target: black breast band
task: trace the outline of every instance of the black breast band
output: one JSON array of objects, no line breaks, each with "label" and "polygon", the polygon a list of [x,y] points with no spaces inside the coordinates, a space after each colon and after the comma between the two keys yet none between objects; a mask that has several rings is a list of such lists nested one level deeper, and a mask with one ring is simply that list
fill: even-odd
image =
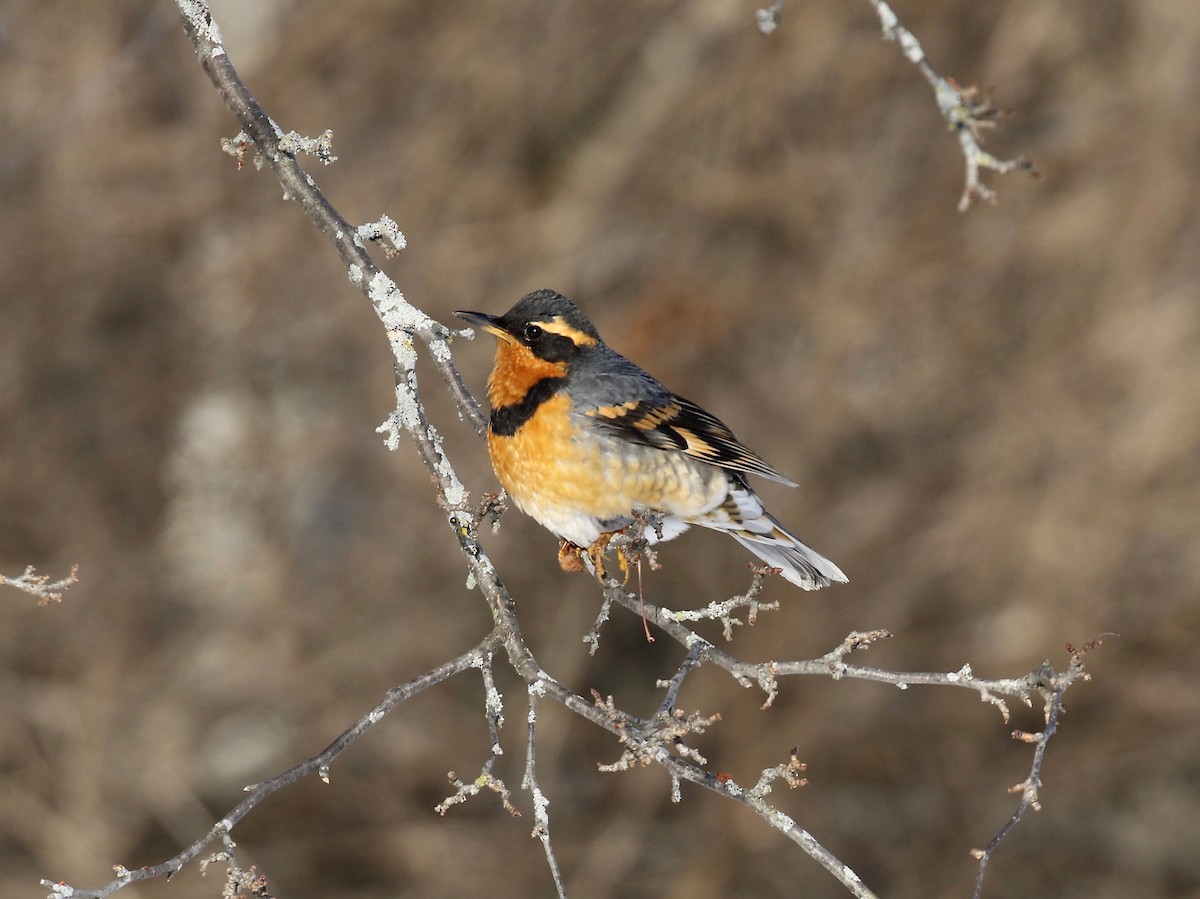
[{"label": "black breast band", "polygon": [[520,402],[493,409],[490,418],[490,431],[499,436],[513,436],[524,424],[530,420],[540,406],[566,386],[566,377],[548,377],[540,380],[533,385]]}]

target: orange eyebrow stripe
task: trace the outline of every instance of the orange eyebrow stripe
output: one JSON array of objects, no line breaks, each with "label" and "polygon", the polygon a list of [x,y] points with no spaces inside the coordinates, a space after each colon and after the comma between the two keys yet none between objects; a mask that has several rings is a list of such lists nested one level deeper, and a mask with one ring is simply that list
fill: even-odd
[{"label": "orange eyebrow stripe", "polygon": [[596,339],[574,327],[563,320],[561,315],[550,321],[536,322],[544,331],[566,337],[577,346],[592,346],[597,343]]}]

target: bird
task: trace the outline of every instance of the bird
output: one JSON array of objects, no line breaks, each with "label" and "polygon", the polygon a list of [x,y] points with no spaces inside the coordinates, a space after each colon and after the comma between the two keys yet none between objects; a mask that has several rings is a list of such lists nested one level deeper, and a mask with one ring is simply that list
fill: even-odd
[{"label": "bird", "polygon": [[848,580],[838,566],[809,547],[767,512],[748,480],[748,475],[797,486],[739,441],[727,425],[696,404],[672,392],[649,373],[608,346],[593,325],[568,297],[544,288],[527,294],[502,316],[463,310],[454,314],[497,338],[497,351],[487,387],[490,410],[486,441],[495,475],[515,505],[560,538],[560,564],[568,554],[586,549],[601,577],[603,553],[609,539],[646,513],[659,517],[643,534],[650,543],[675,538],[692,524],[725,532],[796,586],[810,591]]}]

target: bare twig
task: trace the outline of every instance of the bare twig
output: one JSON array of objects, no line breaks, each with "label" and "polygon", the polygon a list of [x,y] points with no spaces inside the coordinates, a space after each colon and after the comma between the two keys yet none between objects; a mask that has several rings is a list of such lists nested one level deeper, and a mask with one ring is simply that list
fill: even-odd
[{"label": "bare twig", "polygon": [[175,856],[160,864],[131,870],[117,868],[117,878],[99,889],[78,889],[61,882],[41,881],[42,885],[51,889],[50,899],[102,899],[132,883],[164,876],[171,877],[215,841],[223,840],[247,814],[272,794],[316,771],[327,781],[331,763],[392,710],[410,698],[472,667],[480,667],[483,658],[490,655],[498,641],[494,633],[473,649],[389,691],[375,707],[344,732],[321,752],[286,771],[263,782],[244,787],[248,795],[222,818],[206,833]]},{"label": "bare twig", "polygon": [[452,806],[463,803],[486,788],[499,795],[503,806],[513,817],[521,817],[521,812],[511,803],[511,792],[502,780],[492,774],[495,763],[503,752],[498,731],[503,725],[503,710],[502,697],[495,685],[492,663],[492,655],[489,651],[479,662],[485,690],[485,715],[490,739],[488,756],[483,765],[480,774],[471,782],[462,781],[452,770],[447,776],[449,781],[457,791],[436,806],[434,811],[443,816]]},{"label": "bare twig", "polygon": [[957,134],[964,158],[966,171],[964,189],[958,205],[960,211],[966,212],[975,198],[994,203],[996,194],[979,180],[980,169],[988,169],[1002,175],[1014,171],[1033,171],[1033,162],[1025,156],[1004,161],[984,151],[980,144],[980,129],[993,127],[1000,112],[990,102],[990,97],[981,97],[977,87],[962,88],[952,79],[942,77],[931,67],[917,38],[901,24],[891,7],[883,0],[869,0],[879,17],[885,40],[897,42],[908,60],[915,65],[933,89],[938,108],[949,128]]},{"label": "bare twig", "polygon": [[608,621],[611,611],[613,600],[608,591],[606,591],[594,623],[582,640],[588,646],[590,655],[595,655],[599,648],[599,633],[604,623]]},{"label": "bare twig", "polygon": [[668,688],[667,692],[657,712],[660,716],[672,713],[675,709],[679,692],[686,677],[691,671],[700,666],[703,652],[703,644],[697,642],[690,647],[686,656],[673,678],[668,681],[659,681],[657,686]]},{"label": "bare twig", "polygon": [[511,801],[511,792],[502,780],[490,773],[496,757],[492,755],[485,764],[480,774],[471,782],[464,781],[453,771],[448,772],[447,777],[451,785],[455,787],[455,792],[435,806],[435,812],[444,816],[452,806],[463,803],[483,790],[488,789],[498,795],[505,810],[514,817],[521,817],[521,812]]},{"label": "bare twig", "polygon": [[33,565],[28,566],[22,574],[11,578],[0,574],[0,584],[12,587],[34,596],[38,597],[38,606],[61,602],[65,591],[69,589],[78,582],[78,564],[72,566],[71,570],[67,577],[51,582],[50,577],[46,575],[38,575]]},{"label": "bare twig", "polygon": [[[931,66],[918,40],[899,20],[896,14],[885,0],[869,0],[878,15],[885,40],[898,43],[907,59],[915,65],[933,89],[938,109],[949,128],[957,134],[965,164],[965,184],[958,206],[959,211],[966,212],[976,198],[994,204],[996,193],[981,182],[980,171],[986,169],[1001,175],[1016,171],[1028,171],[1036,176],[1032,161],[1027,157],[1002,160],[982,150],[980,130],[994,128],[997,119],[1008,112],[992,105],[990,92],[980,91],[976,86],[962,87],[953,79],[940,76]],[[784,0],[776,0],[770,6],[756,11],[756,26],[763,35],[771,35],[780,25]]]},{"label": "bare twig", "polygon": [[253,899],[273,899],[266,875],[259,873],[255,865],[243,870],[236,861],[235,843],[227,833],[221,838],[225,848],[199,861],[199,869],[202,876],[206,875],[208,867],[212,864],[223,861],[228,863],[225,872],[225,886],[222,892],[222,899],[239,899],[239,897],[253,897]]},{"label": "bare twig", "polygon": [[1040,810],[1041,772],[1049,740],[1056,733],[1066,691],[1075,681],[1090,679],[1083,667],[1084,655],[1102,645],[1098,638],[1078,650],[1068,644],[1067,649],[1072,658],[1066,672],[1055,672],[1048,661],[1041,668],[1042,677],[1035,687],[1045,699],[1045,725],[1041,733],[1031,734],[1016,730],[1012,736],[1023,742],[1033,743],[1035,747],[1030,772],[1023,782],[1012,787],[1010,791],[1021,795],[1017,808],[984,849],[972,851],[972,855],[980,862],[972,899],[980,899],[987,866],[994,852],[1012,829],[1019,823],[1028,809]]},{"label": "bare twig", "polygon": [[769,566],[751,564],[752,582],[746,592],[722,601],[715,601],[702,608],[676,611],[663,608],[662,612],[680,622],[687,621],[716,620],[721,622],[725,641],[733,641],[733,627],[744,624],[740,619],[733,617],[733,612],[743,608],[747,609],[747,624],[755,626],[759,611],[776,611],[779,607],[778,601],[766,602],[759,601],[767,576],[777,570]]},{"label": "bare twig", "polygon": [[808,766],[798,758],[798,748],[793,747],[790,753],[789,761],[771,768],[763,770],[756,785],[749,790],[749,795],[760,799],[772,791],[774,783],[779,780],[784,780],[790,789],[794,789],[807,785],[808,781],[802,775]]},{"label": "bare twig", "polygon": [[537,779],[536,758],[536,730],[538,715],[538,700],[544,693],[542,682],[538,681],[528,686],[529,704],[527,722],[526,770],[522,783],[523,788],[529,791],[533,801],[535,825],[531,835],[541,841],[556,889],[560,899],[566,899],[566,890],[558,862],[551,845],[549,816],[548,811],[549,801],[541,789]]}]

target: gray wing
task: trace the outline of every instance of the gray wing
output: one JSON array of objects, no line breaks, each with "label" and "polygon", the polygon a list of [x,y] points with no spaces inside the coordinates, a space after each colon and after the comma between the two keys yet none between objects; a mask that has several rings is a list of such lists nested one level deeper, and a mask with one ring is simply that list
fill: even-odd
[{"label": "gray wing", "polygon": [[[740,441],[725,424],[696,404],[671,392],[644,370],[605,346],[610,355],[597,369],[581,371],[581,382],[589,385],[586,393],[575,392],[576,412],[590,417],[606,432],[635,444],[682,452],[710,464],[736,472],[751,473],[792,486],[796,484],[778,472]],[[600,398],[623,397],[620,403],[601,402]]]}]

